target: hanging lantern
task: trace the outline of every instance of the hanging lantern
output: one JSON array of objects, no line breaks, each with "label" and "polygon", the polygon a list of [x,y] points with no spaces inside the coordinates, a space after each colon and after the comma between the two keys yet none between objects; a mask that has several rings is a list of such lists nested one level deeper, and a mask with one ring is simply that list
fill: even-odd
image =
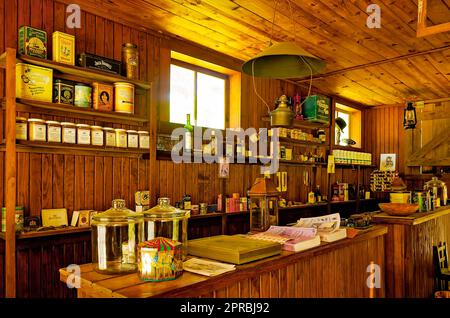
[{"label": "hanging lantern", "polygon": [[404,119],[403,124],[405,129],[414,129],[417,123],[416,111],[414,107],[412,102],[408,102],[407,104],[407,108],[404,111]]},{"label": "hanging lantern", "polygon": [[274,127],[290,127],[294,118],[295,114],[289,107],[287,104],[287,99],[286,95],[282,95],[279,99],[279,103],[278,107],[274,110],[270,112],[271,126]]},{"label": "hanging lantern", "polygon": [[262,232],[267,230],[272,225],[278,225],[278,203],[279,193],[271,180],[266,178],[257,178],[249,191],[250,203],[250,232]]}]

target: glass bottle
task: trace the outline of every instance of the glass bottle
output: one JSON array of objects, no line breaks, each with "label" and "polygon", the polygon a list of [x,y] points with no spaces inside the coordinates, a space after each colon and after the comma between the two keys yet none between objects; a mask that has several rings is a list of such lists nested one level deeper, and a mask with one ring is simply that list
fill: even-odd
[{"label": "glass bottle", "polygon": [[190,122],[190,114],[185,115],[187,116],[186,125],[184,126],[185,130],[185,137],[184,139],[185,143],[184,147],[185,151],[190,152],[192,151],[193,147],[193,127]]},{"label": "glass bottle", "polygon": [[431,205],[435,207],[445,206],[447,203],[448,196],[447,191],[447,187],[445,183],[437,178],[438,177],[433,177],[430,181],[426,182],[424,186],[424,190],[429,191],[434,204]]}]

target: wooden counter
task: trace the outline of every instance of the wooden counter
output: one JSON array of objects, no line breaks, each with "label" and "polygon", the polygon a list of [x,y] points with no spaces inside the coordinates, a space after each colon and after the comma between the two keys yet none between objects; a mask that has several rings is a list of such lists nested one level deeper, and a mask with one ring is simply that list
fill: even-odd
[{"label": "wooden counter", "polygon": [[[78,297],[131,297],[136,298],[163,297],[213,297],[222,298],[295,297],[369,297],[369,289],[366,284],[368,274],[366,270],[371,261],[380,266],[384,274],[384,236],[388,229],[384,226],[376,226],[352,239],[346,239],[331,243],[324,243],[318,247],[303,252],[295,253],[284,251],[281,255],[239,266],[235,271],[214,277],[208,277],[186,272],[178,279],[171,281],[158,283],[144,282],[139,279],[137,274],[119,275],[104,275],[94,272],[91,264],[81,265],[81,287],[78,291]],[[385,297],[384,280],[382,278],[381,287],[374,292],[376,297]],[[60,269],[60,280],[65,283],[69,273],[64,269]]]},{"label": "wooden counter", "polygon": [[441,241],[445,241],[450,244],[450,207],[444,207],[432,212],[418,213],[405,217],[390,216],[384,213],[373,216],[373,222],[387,225],[389,230],[385,240],[386,247],[385,251],[386,255],[386,296],[399,298],[410,297],[415,297],[420,298],[433,296],[435,285],[432,247]]}]

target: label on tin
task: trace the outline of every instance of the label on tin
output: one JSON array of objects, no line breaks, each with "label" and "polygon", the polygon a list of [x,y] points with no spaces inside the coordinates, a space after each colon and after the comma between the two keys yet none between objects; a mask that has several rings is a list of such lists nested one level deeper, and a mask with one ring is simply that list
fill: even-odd
[{"label": "label on tin", "polygon": [[82,129],[78,129],[78,144],[82,144],[86,145],[90,144],[90,130],[80,128]]},{"label": "label on tin", "polygon": [[34,129],[32,129],[32,135],[30,136],[30,140],[35,141],[46,141],[46,126],[44,125],[34,124]]},{"label": "label on tin", "polygon": [[48,138],[48,142],[61,142],[61,127],[48,126],[48,132],[47,130]]},{"label": "label on tin", "polygon": [[16,139],[19,140],[27,140],[27,123],[16,123]]},{"label": "label on tin", "polygon": [[76,143],[76,129],[74,128],[63,128],[63,135],[62,139],[63,143],[67,143],[74,144]]},{"label": "label on tin", "polygon": [[103,146],[103,131],[99,131],[95,130],[96,131],[92,131],[92,145],[101,146]]},{"label": "label on tin", "polygon": [[138,148],[138,137],[137,135],[129,134],[128,135],[128,147],[131,148]]},{"label": "label on tin", "polygon": [[106,146],[111,147],[115,147],[116,145],[116,137],[114,132],[106,132]]},{"label": "label on tin", "polygon": [[91,103],[91,94],[92,90],[91,87],[85,86],[75,86],[75,98],[74,103],[76,106],[83,107],[90,107]]},{"label": "label on tin", "polygon": [[151,148],[150,147],[150,141],[149,143],[150,139],[149,136],[145,135],[141,135],[139,139],[139,142],[140,148],[147,149]]},{"label": "label on tin", "polygon": [[127,146],[127,135],[125,134],[120,134],[118,137],[117,143],[117,147],[126,148]]}]

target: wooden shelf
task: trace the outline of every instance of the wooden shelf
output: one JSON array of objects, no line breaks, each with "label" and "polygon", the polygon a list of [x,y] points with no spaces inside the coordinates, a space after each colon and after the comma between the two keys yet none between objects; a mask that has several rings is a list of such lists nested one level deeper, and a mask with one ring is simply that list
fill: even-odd
[{"label": "wooden shelf", "polygon": [[[122,76],[94,70],[86,68],[59,63],[44,59],[37,58],[31,57],[24,55],[17,55],[16,63],[26,63],[34,65],[53,69],[62,73],[95,81],[110,83],[121,82],[125,82],[133,84],[138,88],[144,89],[146,90],[152,88],[152,83],[138,80],[132,80]],[[0,66],[4,68],[6,63],[6,52],[0,55]]]},{"label": "wooden shelf", "polygon": [[[325,129],[330,127],[330,125],[321,123],[313,122],[306,120],[301,120],[303,121],[297,120],[293,120],[293,123],[291,127],[289,128],[294,128],[313,129]],[[271,123],[270,122],[270,117],[268,116],[263,116],[262,119],[262,121]]]},{"label": "wooden shelf", "polygon": [[[74,106],[30,100],[26,99],[16,99],[16,112],[29,112],[55,116],[67,117],[73,116],[74,118],[78,118],[95,121],[102,121],[112,123],[138,125],[140,126],[149,121],[148,118],[141,117],[136,115],[111,112],[104,112],[91,109],[86,109]],[[6,110],[6,103],[4,99],[2,101],[2,106],[3,110]]]},{"label": "wooden shelf", "polygon": [[[53,230],[39,231],[34,231],[19,233],[16,234],[16,238],[19,239],[27,239],[41,237],[46,237],[50,236],[63,235],[77,233],[83,233],[90,232],[92,228],[88,227],[67,227],[65,228],[57,229]],[[4,234],[6,233],[1,232],[0,234],[0,238],[4,240]]]},{"label": "wooden shelf", "polygon": [[298,145],[306,146],[310,147],[323,148],[329,149],[329,147],[326,143],[322,143],[307,141],[300,140],[289,138],[283,137],[279,137],[279,141],[283,143],[290,143]]},{"label": "wooden shelf", "polygon": [[328,202],[319,202],[321,203],[309,204],[304,204],[291,206],[285,207],[279,207],[278,210],[281,211],[287,211],[294,210],[311,208],[315,208],[325,206],[329,205],[328,204]]},{"label": "wooden shelf", "polygon": [[214,212],[213,213],[209,213],[202,215],[191,215],[189,219],[201,219],[208,218],[221,217],[225,214],[224,213]]},{"label": "wooden shelf", "polygon": [[344,168],[353,168],[357,167],[366,168],[375,168],[378,166],[374,165],[370,165],[354,164],[336,163],[335,162],[335,167]]},{"label": "wooden shelf", "polygon": [[279,163],[285,165],[304,166],[309,166],[313,167],[322,166],[327,166],[327,163],[321,163],[313,162],[315,163],[309,162],[305,162],[289,160],[280,159]]},{"label": "wooden shelf", "polygon": [[[93,146],[85,145],[53,143],[25,141],[17,141],[16,148],[16,152],[47,153],[77,155],[102,156],[123,157],[140,158],[149,155],[149,150],[143,149],[124,149],[112,148],[112,149]],[[0,147],[1,151],[6,147],[2,144]]]}]

